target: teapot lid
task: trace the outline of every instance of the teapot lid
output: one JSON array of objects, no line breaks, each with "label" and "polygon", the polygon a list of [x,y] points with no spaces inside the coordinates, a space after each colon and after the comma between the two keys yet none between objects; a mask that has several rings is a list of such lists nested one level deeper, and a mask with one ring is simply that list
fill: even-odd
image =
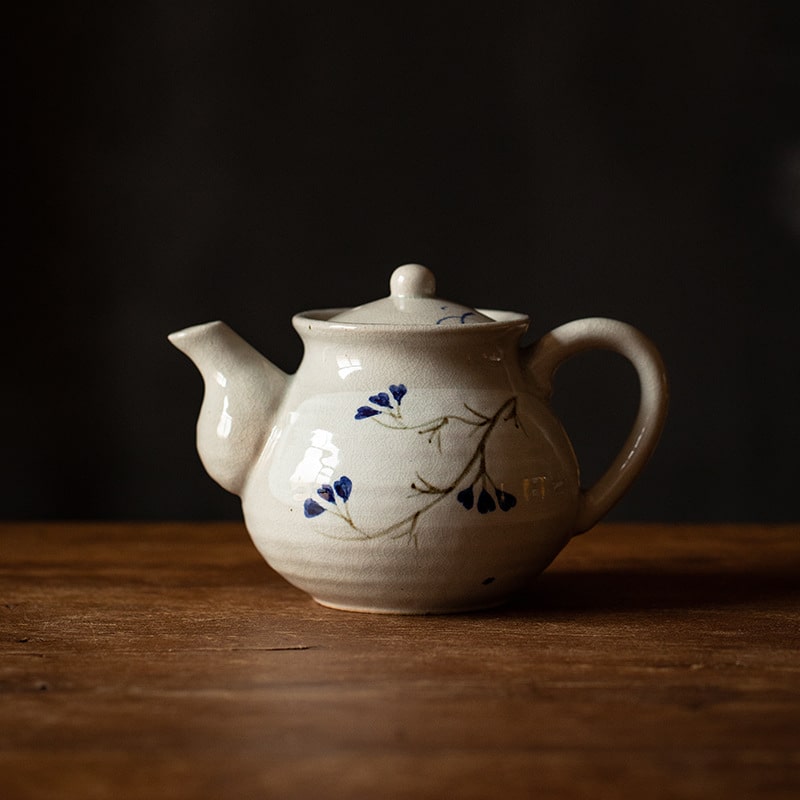
[{"label": "teapot lid", "polygon": [[437,297],[435,277],[432,271],[420,264],[406,264],[395,269],[390,278],[390,296],[345,310],[330,318],[331,322],[422,326],[469,325],[493,322],[491,318],[472,308]]}]

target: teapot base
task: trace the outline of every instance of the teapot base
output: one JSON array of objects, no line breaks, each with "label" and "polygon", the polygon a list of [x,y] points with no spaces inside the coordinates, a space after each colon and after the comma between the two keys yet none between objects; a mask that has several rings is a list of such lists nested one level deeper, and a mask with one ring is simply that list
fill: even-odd
[{"label": "teapot base", "polygon": [[389,615],[425,616],[444,615],[484,611],[502,606],[509,602],[511,598],[502,598],[489,601],[459,605],[454,605],[431,607],[394,607],[368,606],[356,604],[348,604],[326,600],[311,596],[318,605],[335,610],[356,613],[365,613]]}]

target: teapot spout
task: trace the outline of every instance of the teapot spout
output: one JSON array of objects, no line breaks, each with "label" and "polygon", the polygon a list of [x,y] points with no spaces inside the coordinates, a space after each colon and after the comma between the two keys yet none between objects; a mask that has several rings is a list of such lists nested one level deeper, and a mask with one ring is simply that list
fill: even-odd
[{"label": "teapot spout", "polygon": [[272,420],[284,394],[289,376],[271,363],[223,322],[215,321],[174,332],[168,336],[171,343],[190,358],[200,372],[205,384],[205,392],[197,423],[197,448],[204,467],[212,478],[224,488],[235,494],[241,494],[249,473],[257,460],[270,433]]}]

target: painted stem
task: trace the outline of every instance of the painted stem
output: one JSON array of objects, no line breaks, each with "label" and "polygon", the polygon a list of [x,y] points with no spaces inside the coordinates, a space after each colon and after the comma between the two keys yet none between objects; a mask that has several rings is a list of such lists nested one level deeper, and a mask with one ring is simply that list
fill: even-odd
[{"label": "painted stem", "polygon": [[[475,422],[461,417],[449,416],[441,419],[456,419],[470,425],[486,428],[472,456],[455,480],[446,489],[439,489],[420,476],[420,480],[431,489],[421,491],[412,482],[412,488],[421,494],[436,494],[435,498],[421,508],[388,527],[371,534],[355,525],[348,512],[346,516],[336,511],[332,512],[341,518],[355,531],[362,535],[357,538],[351,537],[333,537],[342,540],[374,539],[381,538],[400,530],[406,526],[411,526],[405,533],[411,536],[416,543],[415,529],[419,518],[455,491],[472,471],[476,463],[479,463],[479,474],[487,477],[485,450],[489,437],[499,421],[509,421],[516,413],[516,397],[510,397],[490,418],[482,415],[465,405],[472,413],[485,421]],[[396,429],[417,429],[432,423],[428,422],[418,426],[403,426]],[[489,478],[493,487],[495,483]],[[383,427],[394,427],[383,424]],[[508,414],[502,418],[507,410]]]}]

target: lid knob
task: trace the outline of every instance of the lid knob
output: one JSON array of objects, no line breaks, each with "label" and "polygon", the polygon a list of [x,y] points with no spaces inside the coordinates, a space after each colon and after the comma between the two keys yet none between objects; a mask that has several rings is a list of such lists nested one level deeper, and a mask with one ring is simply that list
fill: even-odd
[{"label": "lid knob", "polygon": [[406,264],[395,269],[390,280],[391,295],[351,308],[341,310],[327,318],[329,322],[353,324],[424,326],[439,328],[493,322],[493,318],[485,315],[470,307],[443,299],[436,296],[436,281],[432,271],[420,264]]},{"label": "lid knob", "polygon": [[392,297],[434,297],[436,290],[435,276],[431,270],[419,264],[407,264],[394,269],[390,281],[390,291]]}]

